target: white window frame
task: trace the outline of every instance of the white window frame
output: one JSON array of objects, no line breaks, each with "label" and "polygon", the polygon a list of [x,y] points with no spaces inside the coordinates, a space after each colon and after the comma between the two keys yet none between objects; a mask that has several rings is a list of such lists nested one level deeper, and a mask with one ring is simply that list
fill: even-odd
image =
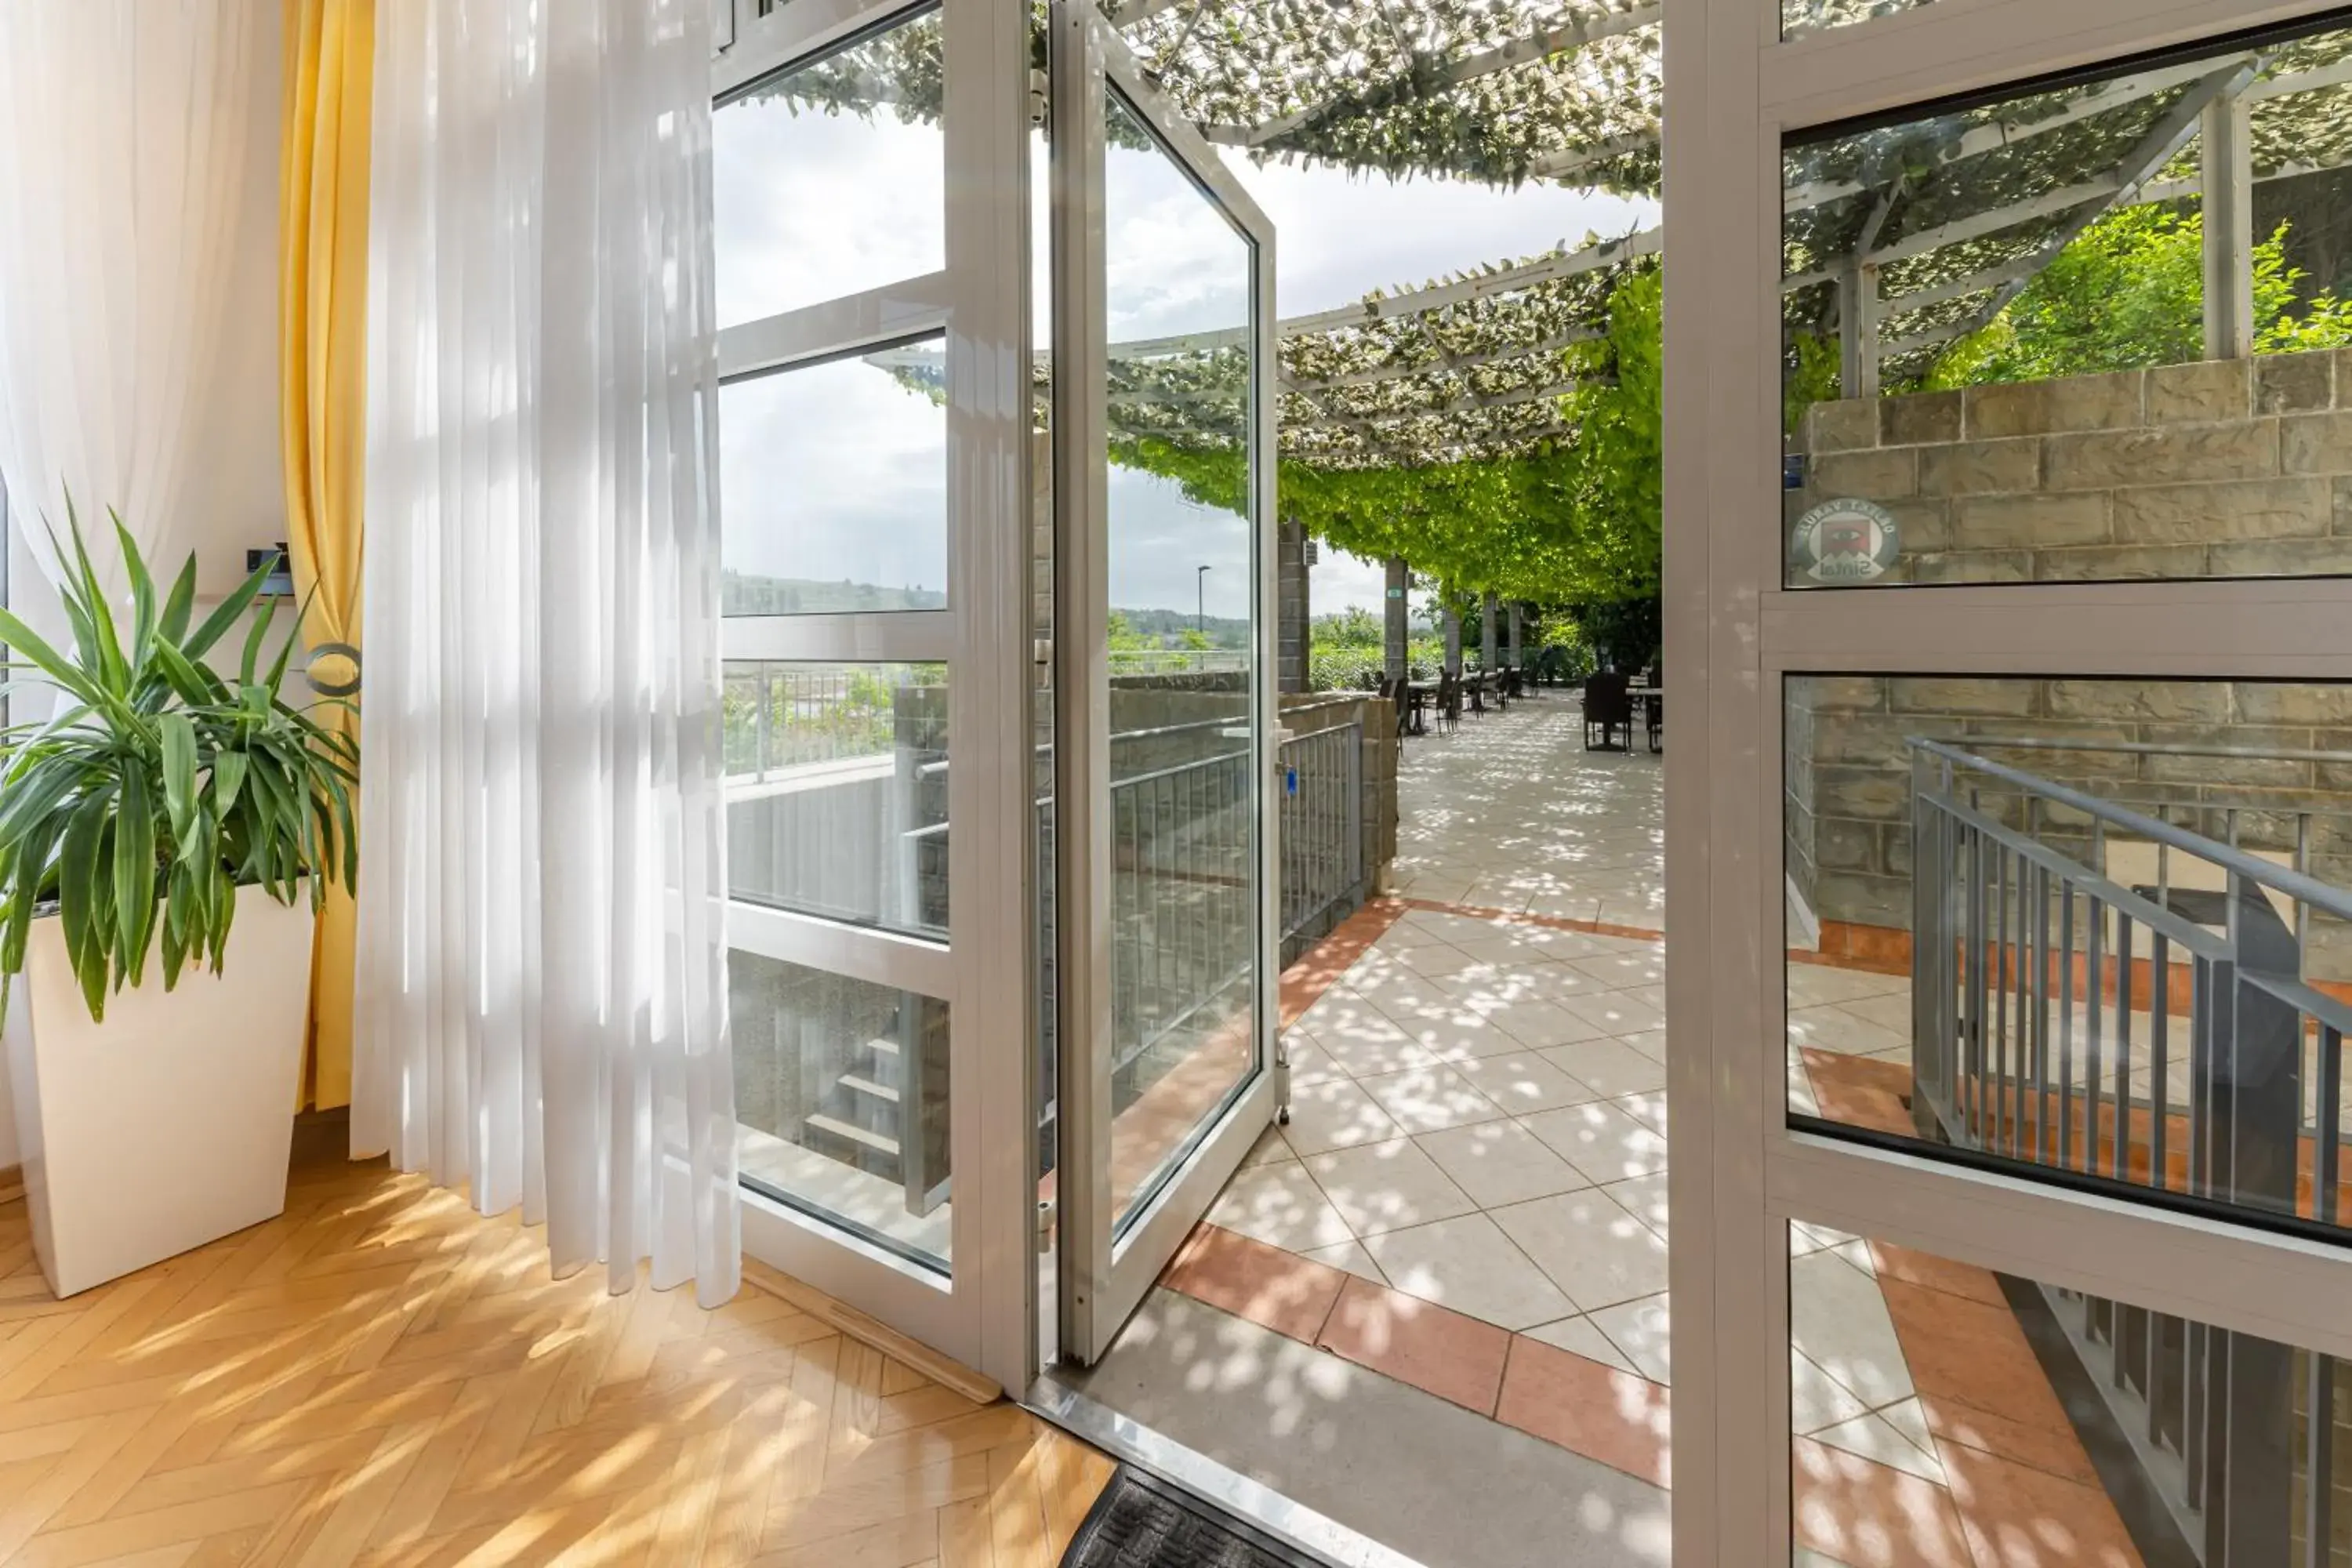
[{"label": "white window frame", "polygon": [[1791,1514],[1787,1223],[1797,1218],[2336,1354],[2352,1353],[2352,1254],[2342,1248],[1790,1131],[1786,1118],[1782,837],[1782,676],[1801,671],[2133,675],[2215,679],[2352,679],[2352,581],[2134,583],[1789,592],[1780,587],[1780,149],[1786,133],[2335,10],[2305,0],[1955,0],[1783,42],[1778,0],[1666,0],[1665,612],[1667,674],[1685,744],[1668,750],[1666,835],[1674,1394],[1674,1560],[1678,1568],[1789,1562]]},{"label": "white window frame", "polygon": [[[933,331],[946,334],[948,608],[933,611],[728,618],[720,640],[725,658],[945,663],[949,670],[950,927],[946,943],[736,901],[728,907],[730,943],[745,952],[936,997],[950,1006],[950,1143],[953,1174],[950,1270],[945,1277],[746,1188],[745,1250],[1012,1387],[1025,1386],[1034,1363],[1034,942],[1030,922],[1005,913],[1030,908],[1035,829],[1028,747],[1001,741],[1031,734],[1030,689],[1029,199],[1026,13],[1016,0],[944,0],[945,266],[940,270],[723,329],[718,347],[723,381]],[[762,17],[752,0],[733,0],[712,69],[719,100],[813,55],[926,9],[901,0],[791,0]]]}]

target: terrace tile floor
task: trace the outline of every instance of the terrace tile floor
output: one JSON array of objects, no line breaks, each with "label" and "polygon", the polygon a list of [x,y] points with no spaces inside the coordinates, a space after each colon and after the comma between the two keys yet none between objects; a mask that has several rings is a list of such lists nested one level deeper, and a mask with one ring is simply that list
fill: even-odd
[{"label": "terrace tile floor", "polygon": [[[1432,1564],[1661,1561],[1670,1398],[1661,758],[1586,752],[1574,703],[1553,695],[1408,744],[1402,762],[1397,895],[1364,910],[1286,980],[1284,1010],[1293,1077],[1292,1121],[1264,1136],[1091,1382],[1100,1395]],[[2015,1531],[2067,1533],[2071,1562],[2121,1568],[2139,1563],[2056,1405],[1991,1277],[1811,1226],[1792,1237],[1793,1461],[1803,1563],[1990,1568]],[[1798,963],[1791,987],[1791,1103],[1811,1109],[1815,1077],[1844,1058],[1907,1059],[1908,982],[1901,977]],[[1507,1516],[1457,1536],[1423,1531],[1412,1506],[1435,1466],[1463,1489],[1528,1462],[1528,1437],[1580,1463],[1546,1484],[1611,1499],[1589,1542],[1564,1545],[1555,1529],[1518,1541]],[[1440,1454],[1382,1422],[1408,1419],[1395,1384],[1453,1411]],[[1202,1399],[1239,1367],[1287,1369],[1255,1398]],[[1981,1350],[1972,1376],[1953,1387],[1934,1352],[1949,1337]],[[1972,1433],[2032,1431],[2040,1443],[2005,1447]]]}]

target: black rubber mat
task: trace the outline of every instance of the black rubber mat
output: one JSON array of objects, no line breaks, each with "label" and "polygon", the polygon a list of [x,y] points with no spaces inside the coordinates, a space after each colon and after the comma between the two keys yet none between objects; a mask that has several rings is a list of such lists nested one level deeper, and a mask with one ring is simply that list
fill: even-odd
[{"label": "black rubber mat", "polygon": [[1314,1563],[1247,1524],[1134,1468],[1122,1465],[1099,1496],[1061,1562],[1061,1568],[1318,1568]]}]

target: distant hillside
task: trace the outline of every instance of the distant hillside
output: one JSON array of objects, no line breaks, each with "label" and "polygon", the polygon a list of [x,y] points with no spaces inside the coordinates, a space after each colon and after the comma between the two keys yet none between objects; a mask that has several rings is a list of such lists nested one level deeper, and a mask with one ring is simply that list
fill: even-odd
[{"label": "distant hillside", "polygon": [[1171,640],[1200,627],[1213,647],[1236,648],[1249,646],[1249,623],[1244,619],[1214,617],[1198,619],[1190,612],[1160,608],[1155,609],[1113,609],[1114,616],[1123,616],[1129,630],[1153,639]]},{"label": "distant hillside", "polygon": [[728,571],[722,574],[722,613],[735,616],[899,611],[945,608],[947,601],[943,591],[887,587],[856,583],[754,575]]}]

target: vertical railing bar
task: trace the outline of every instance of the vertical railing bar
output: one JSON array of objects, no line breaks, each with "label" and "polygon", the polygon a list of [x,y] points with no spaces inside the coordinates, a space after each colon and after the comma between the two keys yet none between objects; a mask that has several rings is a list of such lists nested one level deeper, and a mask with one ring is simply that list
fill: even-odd
[{"label": "vertical railing bar", "polygon": [[2169,1101],[2169,938],[2164,931],[2152,930],[2151,984],[2151,1132],[2150,1183],[2160,1189],[2169,1189],[2168,1153]]},{"label": "vertical railing bar", "polygon": [[[2297,813],[2294,870],[2307,877],[2310,873],[2310,844],[2312,816],[2307,810]],[[2301,899],[2295,901],[2295,934],[2298,957],[2298,979],[2302,978],[2304,965],[2300,959],[2308,950],[2310,906]]]},{"label": "vertical railing bar", "polygon": [[2127,1180],[2127,1146],[2131,1139],[2130,1127],[2131,1100],[2130,1068],[2132,1021],[2134,922],[2128,915],[2117,910],[2117,934],[2118,1001],[2115,1078],[2114,1114],[2116,1120],[2113,1174],[2117,1181]]},{"label": "vertical railing bar", "polygon": [[2050,873],[2046,865],[2036,870],[2035,920],[2036,940],[2034,1047],[2035,1138],[2039,1163],[2049,1163],[2053,1155],[2050,1092],[2050,1016],[2051,985]]},{"label": "vertical railing bar", "polygon": [[2060,1167],[2071,1167],[2074,1157],[2073,1075],[2074,1064],[2074,1009],[2075,983],[2074,923],[2076,893],[2073,884],[2061,874],[2061,1001],[2059,1014],[2061,1064],[2059,1103]]},{"label": "vertical railing bar", "polygon": [[1958,1109],[1971,1145],[1982,1147],[1981,1089],[1985,993],[1984,986],[1983,830],[1972,825],[1969,830],[1969,904],[1966,994],[1968,1002],[1965,1054],[1961,1085],[1962,1103]]},{"label": "vertical railing bar", "polygon": [[2305,1476],[2305,1568],[2328,1568],[2333,1554],[2332,1497],[2335,1468],[2333,1455],[2335,1434],[2335,1358],[2313,1351],[2307,1353],[2308,1380]]},{"label": "vertical railing bar", "polygon": [[2088,996],[2085,1071],[2086,1107],[2084,1171],[2095,1173],[2097,1170],[2103,1080],[2103,1017],[2105,995],[2104,940],[2107,910],[2104,900],[2094,894],[2086,894],[2086,905],[2091,917],[2087,936],[2086,989]]},{"label": "vertical railing bar", "polygon": [[2315,1217],[2328,1225],[2338,1221],[2342,1126],[2341,1110],[2343,1093],[2343,1036],[2338,1029],[2326,1026],[2320,1030],[2316,1080],[2315,1157]]},{"label": "vertical railing bar", "polygon": [[1989,1147],[1997,1152],[2001,1148],[2007,1108],[2004,1082],[2007,1076],[2009,1017],[2010,929],[2009,911],[2010,853],[1998,838],[1995,842],[1994,920],[1995,938],[1993,951],[1994,1025],[1989,1051],[1991,1094],[1991,1123]]}]

